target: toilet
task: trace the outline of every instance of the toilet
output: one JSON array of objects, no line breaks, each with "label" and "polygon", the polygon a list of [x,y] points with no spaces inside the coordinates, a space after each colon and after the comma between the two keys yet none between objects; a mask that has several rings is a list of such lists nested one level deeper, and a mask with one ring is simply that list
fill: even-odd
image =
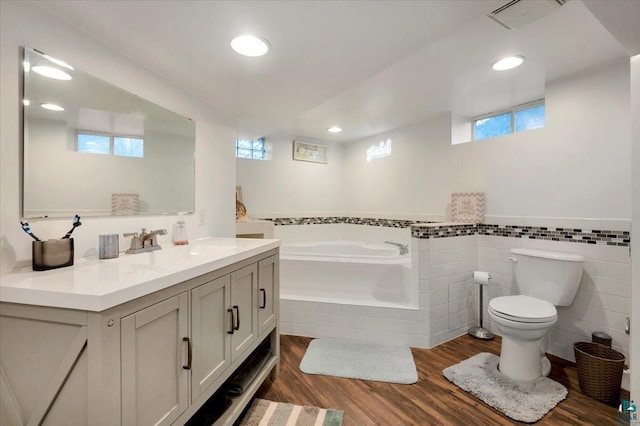
[{"label": "toilet", "polygon": [[549,374],[551,367],[550,361],[545,357],[547,330],[557,322],[556,306],[568,306],[573,302],[581,279],[584,259],[582,255],[516,248],[510,250],[516,284],[520,294],[493,298],[489,303],[488,314],[496,328],[502,335],[499,369],[504,375],[517,380],[532,380]]}]

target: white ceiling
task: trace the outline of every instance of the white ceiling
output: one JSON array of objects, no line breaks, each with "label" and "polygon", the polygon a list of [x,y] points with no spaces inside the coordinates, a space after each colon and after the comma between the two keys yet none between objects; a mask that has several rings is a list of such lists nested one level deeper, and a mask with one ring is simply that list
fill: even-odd
[{"label": "white ceiling", "polygon": [[[94,37],[179,87],[225,112],[235,120],[239,137],[261,137],[281,130],[303,138],[343,141],[354,140],[415,122],[445,110],[464,115],[477,115],[543,97],[545,82],[628,55],[581,1],[573,0],[546,17],[518,30],[507,30],[485,16],[508,0],[376,1],[36,1],[42,8],[80,30]],[[252,33],[268,39],[271,51],[262,58],[241,57],[230,49],[231,38],[244,33]],[[610,13],[612,5],[625,0],[589,0],[589,8],[607,10],[606,25],[616,27],[621,19],[637,23],[640,16],[639,1],[622,13]],[[498,74],[489,68],[492,62],[508,53],[527,56],[525,64],[518,69]],[[336,136],[325,132],[331,125],[339,125],[345,130]]]}]

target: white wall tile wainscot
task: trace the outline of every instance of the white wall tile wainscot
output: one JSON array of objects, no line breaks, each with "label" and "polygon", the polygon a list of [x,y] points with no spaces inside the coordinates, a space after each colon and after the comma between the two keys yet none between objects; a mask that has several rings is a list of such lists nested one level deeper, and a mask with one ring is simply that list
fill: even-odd
[{"label": "white wall tile wainscot", "polygon": [[373,343],[406,345],[413,347],[426,347],[426,337],[427,331],[424,320],[425,309],[400,309],[295,300],[281,300],[280,310],[281,328],[283,334],[297,335],[311,337],[328,337],[373,342]]},{"label": "white wall tile wainscot", "polygon": [[[475,324],[477,305],[477,289],[472,278],[473,271],[477,269],[477,235],[464,235],[464,236],[418,239],[420,248],[419,280],[421,304],[424,303],[427,309],[428,321],[428,347],[433,347],[466,333],[469,327]],[[439,229],[440,227],[434,226],[429,229]]]}]

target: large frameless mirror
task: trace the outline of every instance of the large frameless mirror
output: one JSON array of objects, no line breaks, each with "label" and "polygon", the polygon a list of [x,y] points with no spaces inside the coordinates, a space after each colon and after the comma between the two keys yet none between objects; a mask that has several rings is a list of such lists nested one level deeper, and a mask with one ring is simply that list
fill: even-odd
[{"label": "large frameless mirror", "polygon": [[24,48],[23,77],[23,145],[24,153],[23,176],[23,214],[25,218],[87,216],[134,215],[152,215],[194,211],[195,199],[195,124],[191,120],[145,100],[78,70],[66,63],[30,48]]}]

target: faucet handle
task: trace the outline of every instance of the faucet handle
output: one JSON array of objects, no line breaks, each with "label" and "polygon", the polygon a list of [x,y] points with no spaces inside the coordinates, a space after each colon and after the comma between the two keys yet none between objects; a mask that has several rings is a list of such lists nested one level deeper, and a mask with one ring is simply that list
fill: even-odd
[{"label": "faucet handle", "polygon": [[136,231],[132,233],[123,233],[123,236],[127,238],[132,236],[131,242],[130,249],[125,252],[127,253],[134,253],[134,249],[135,250],[142,248],[142,246],[140,240],[139,235]]}]

